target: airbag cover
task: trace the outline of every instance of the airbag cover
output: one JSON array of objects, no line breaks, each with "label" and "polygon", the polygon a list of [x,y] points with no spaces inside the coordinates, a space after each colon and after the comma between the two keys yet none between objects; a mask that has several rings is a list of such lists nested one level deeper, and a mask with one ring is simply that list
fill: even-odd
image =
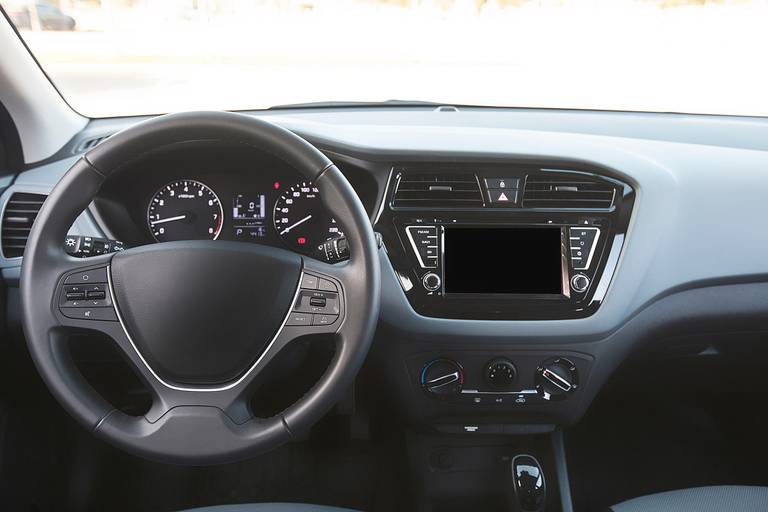
[{"label": "airbag cover", "polygon": [[137,348],[149,365],[164,381],[182,384],[210,385],[223,383],[235,379],[248,369],[263,351],[279,329],[290,308],[301,275],[301,258],[294,253],[260,245],[219,241],[184,241],[148,245],[116,254],[112,260],[111,275],[116,302],[123,322]]}]

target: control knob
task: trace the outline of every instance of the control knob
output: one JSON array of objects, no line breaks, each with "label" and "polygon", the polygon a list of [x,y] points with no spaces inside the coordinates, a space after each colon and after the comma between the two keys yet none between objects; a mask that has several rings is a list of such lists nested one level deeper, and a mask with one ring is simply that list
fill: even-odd
[{"label": "control knob", "polygon": [[537,369],[535,378],[536,388],[540,395],[546,400],[556,400],[563,399],[569,394],[576,390],[578,386],[578,374],[576,366],[570,360],[560,357],[549,359],[543,362]]},{"label": "control knob", "polygon": [[423,286],[427,291],[432,292],[436,291],[440,288],[441,284],[441,279],[437,274],[433,272],[429,272],[423,276],[422,281]]},{"label": "control knob", "polygon": [[515,365],[509,360],[505,358],[496,358],[487,363],[485,375],[486,381],[493,389],[505,391],[510,390],[516,379],[517,375],[517,371]]},{"label": "control knob", "polygon": [[590,279],[585,274],[579,273],[574,275],[571,279],[571,287],[575,292],[580,293],[584,293],[589,287],[590,283]]},{"label": "control knob", "polygon": [[431,361],[424,365],[421,372],[421,386],[428,392],[437,395],[448,395],[460,393],[464,380],[464,371],[460,364],[452,360],[444,358],[440,358]]}]

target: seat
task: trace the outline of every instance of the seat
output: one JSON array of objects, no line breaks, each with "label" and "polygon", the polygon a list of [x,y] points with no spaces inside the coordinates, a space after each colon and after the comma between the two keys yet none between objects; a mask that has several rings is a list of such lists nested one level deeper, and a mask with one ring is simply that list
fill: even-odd
[{"label": "seat", "polygon": [[253,504],[244,504],[222,505],[190,509],[181,512],[356,512],[350,509],[318,505],[295,503],[255,503]]},{"label": "seat", "polygon": [[763,512],[768,511],[768,487],[738,486],[711,486],[666,492],[635,498],[613,506],[610,510],[614,512],[721,512],[731,510],[742,512]]}]

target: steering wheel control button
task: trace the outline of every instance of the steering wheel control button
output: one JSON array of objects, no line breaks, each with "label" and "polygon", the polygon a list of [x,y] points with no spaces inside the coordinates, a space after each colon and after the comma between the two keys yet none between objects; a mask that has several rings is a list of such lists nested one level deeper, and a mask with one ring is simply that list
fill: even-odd
[{"label": "steering wheel control button", "polygon": [[92,290],[86,292],[86,295],[89,300],[102,300],[106,298],[106,292],[103,290]]},{"label": "steering wheel control button", "polygon": [[94,269],[78,272],[68,275],[65,279],[64,284],[79,284],[102,283],[107,283],[107,267],[101,267]]},{"label": "steering wheel control button", "polygon": [[313,320],[312,325],[320,326],[333,324],[337,319],[338,315],[313,314]]},{"label": "steering wheel control button", "polygon": [[318,284],[318,289],[324,291],[338,292],[338,288],[337,288],[336,284],[331,281],[326,279],[320,278]]},{"label": "steering wheel control button", "polygon": [[292,326],[303,326],[312,325],[313,321],[312,314],[297,312],[291,312],[285,325]]},{"label": "steering wheel control button", "polygon": [[327,303],[327,299],[324,297],[310,297],[310,306],[313,307],[323,308],[326,307]]},{"label": "steering wheel control button", "polygon": [[319,277],[308,274],[304,274],[302,278],[301,287],[303,289],[307,289],[314,290],[318,288]]},{"label": "steering wheel control button", "polygon": [[509,360],[505,358],[496,358],[489,362],[486,368],[485,377],[489,386],[495,390],[507,391],[511,390],[517,376],[517,370],[514,364]]},{"label": "steering wheel control button", "polygon": [[81,291],[76,287],[72,286],[68,292],[65,288],[65,301],[78,301],[85,300],[86,296],[86,291]]},{"label": "steering wheel control button", "polygon": [[101,321],[118,321],[118,319],[114,309],[102,307],[89,308],[85,307],[62,307],[60,309],[63,315],[69,318],[75,319]]},{"label": "steering wheel control button", "polygon": [[590,283],[590,279],[585,275],[580,273],[575,275],[571,279],[571,287],[574,291],[578,293],[582,293],[586,292],[589,287]]},{"label": "steering wheel control button", "polygon": [[432,292],[439,290],[441,286],[441,278],[435,273],[431,272],[424,275],[422,279],[422,283],[424,287],[427,291]]},{"label": "steering wheel control button", "polygon": [[293,310],[297,312],[320,314],[327,314],[336,315],[340,314],[339,297],[337,293],[321,291],[302,290],[299,294]]}]

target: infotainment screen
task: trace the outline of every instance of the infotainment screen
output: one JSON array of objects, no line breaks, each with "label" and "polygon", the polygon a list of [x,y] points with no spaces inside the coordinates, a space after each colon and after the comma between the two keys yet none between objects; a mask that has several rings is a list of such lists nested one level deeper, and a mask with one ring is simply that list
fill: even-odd
[{"label": "infotainment screen", "polygon": [[495,294],[560,295],[563,287],[561,237],[560,227],[506,227],[446,226],[444,233],[444,285],[446,294],[460,293]]}]

